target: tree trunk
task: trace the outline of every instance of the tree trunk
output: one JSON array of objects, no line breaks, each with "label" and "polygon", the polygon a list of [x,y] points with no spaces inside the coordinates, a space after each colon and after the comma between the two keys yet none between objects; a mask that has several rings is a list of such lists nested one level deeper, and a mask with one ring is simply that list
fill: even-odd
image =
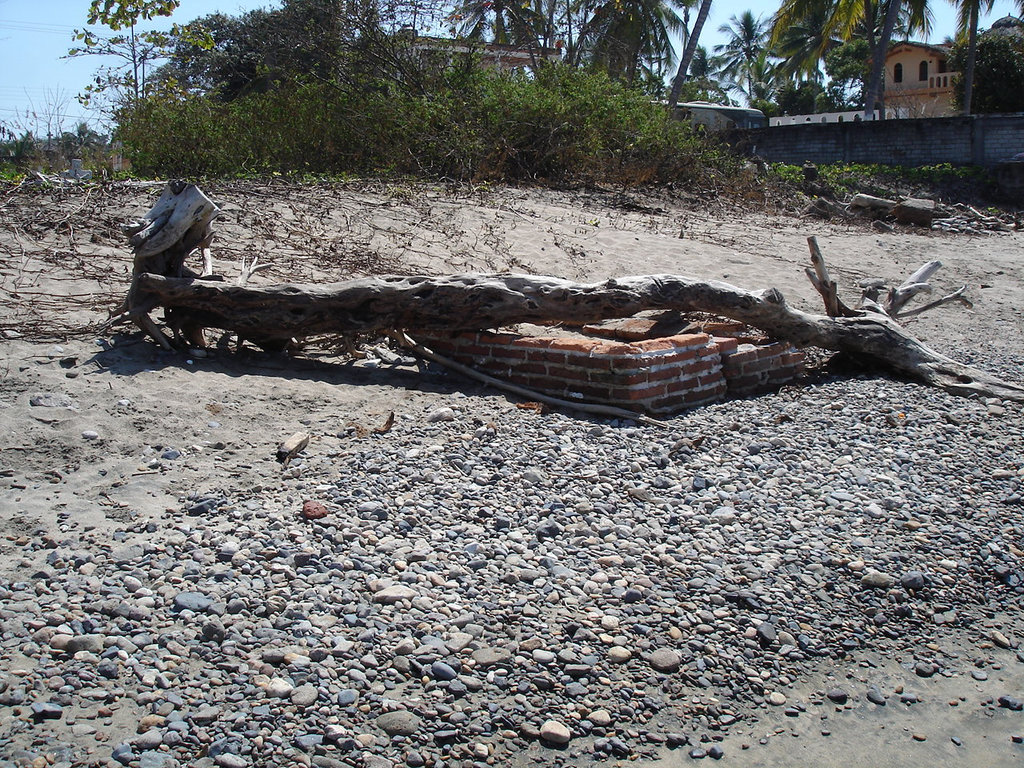
[{"label": "tree trunk", "polygon": [[687,73],[698,43],[701,32],[711,8],[712,0],[703,0],[692,30],[689,36],[674,79],[668,100],[668,107],[670,111],[676,107],[682,87],[687,77]]},{"label": "tree trunk", "polygon": [[876,101],[880,104],[880,119],[884,119],[883,77],[885,61],[891,36],[902,4],[902,0],[889,0],[882,30],[877,43],[872,62],[871,75],[865,97],[865,110],[864,115],[867,119],[874,110]]},{"label": "tree trunk", "polygon": [[964,115],[972,115],[973,87],[976,59],[979,6],[981,0],[972,0],[970,11],[970,24],[967,56],[964,77],[964,90],[963,111]]},{"label": "tree trunk", "polygon": [[854,317],[829,317],[807,313],[788,306],[778,289],[750,292],[719,281],[698,281],[676,275],[653,275],[621,278],[593,284],[575,283],[558,278],[517,275],[467,274],[443,277],[385,276],[359,279],[331,285],[277,285],[260,289],[190,278],[174,278],[149,274],[138,277],[139,291],[157,305],[171,308],[193,326],[214,327],[265,340],[403,329],[414,333],[418,329],[451,331],[499,327],[523,322],[583,324],[653,309],[714,313],[758,328],[772,336],[801,347],[813,346],[843,352],[888,368],[913,379],[961,395],[975,394],[1024,401],[1024,387],[1006,382],[929,349],[882,312],[861,311]]}]

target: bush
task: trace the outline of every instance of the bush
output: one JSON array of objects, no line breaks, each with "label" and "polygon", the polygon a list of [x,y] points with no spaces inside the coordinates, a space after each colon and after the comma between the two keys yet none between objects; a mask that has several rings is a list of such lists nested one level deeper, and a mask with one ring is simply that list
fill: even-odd
[{"label": "bush", "polygon": [[534,76],[479,71],[461,76],[426,96],[403,92],[391,83],[364,83],[359,88],[320,83],[290,84],[225,103],[192,95],[162,94],[120,110],[117,130],[136,171],[161,175],[226,176],[273,173],[356,174],[408,174],[438,178],[568,181],[612,179],[628,182],[694,180],[737,164],[722,150],[690,131],[688,124],[670,120],[666,111],[641,93],[628,90],[605,76],[556,66],[543,69]]},{"label": "bush", "polygon": [[[1024,111],[1024,38],[1011,34],[1002,34],[989,32],[979,36],[977,41],[972,108],[973,113],[1010,113]],[[951,51],[950,64],[954,71],[963,73],[966,67],[967,47],[966,42],[958,42]],[[964,87],[962,75],[958,75],[955,80],[954,104],[959,111],[963,109]]]}]

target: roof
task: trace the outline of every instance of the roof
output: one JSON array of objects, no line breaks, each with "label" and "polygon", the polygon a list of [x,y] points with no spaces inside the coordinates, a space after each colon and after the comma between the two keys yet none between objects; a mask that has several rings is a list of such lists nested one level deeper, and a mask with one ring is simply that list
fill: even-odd
[{"label": "roof", "polygon": [[999,19],[992,23],[991,28],[982,34],[989,35],[1011,35],[1020,37],[1024,37],[1024,21],[1015,17],[1009,15]]},{"label": "roof", "polygon": [[905,50],[910,50],[917,49],[926,51],[935,55],[945,57],[949,55],[950,49],[950,45],[938,44],[933,44],[910,41],[902,41],[891,45],[887,53],[887,58],[895,53]]}]

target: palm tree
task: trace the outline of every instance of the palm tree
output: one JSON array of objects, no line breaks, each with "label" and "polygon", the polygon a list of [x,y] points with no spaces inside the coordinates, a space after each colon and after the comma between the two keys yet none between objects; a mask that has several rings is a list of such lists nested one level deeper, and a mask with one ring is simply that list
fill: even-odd
[{"label": "palm tree", "polygon": [[732,16],[728,24],[720,25],[719,32],[730,36],[725,44],[715,45],[716,60],[722,74],[739,85],[744,79],[746,87],[740,85],[739,89],[749,95],[752,91],[752,67],[764,51],[768,36],[767,23],[760,18],[755,18],[751,10],[746,10],[739,16]]},{"label": "palm tree", "polygon": [[592,62],[603,66],[611,76],[631,84],[642,70],[653,71],[672,58],[671,34],[680,32],[684,24],[677,11],[677,0],[606,0],[594,10],[588,24],[586,43]]},{"label": "palm tree", "polygon": [[747,69],[746,73],[747,87],[746,91],[741,91],[747,100],[748,105],[753,106],[755,102],[773,102],[776,95],[778,84],[779,69],[777,63],[773,62],[767,51],[762,51]]},{"label": "palm tree", "polygon": [[489,38],[493,43],[506,44],[511,42],[510,29],[515,26],[515,12],[514,5],[508,5],[502,0],[467,0],[457,7],[451,18],[461,21],[459,28],[459,35],[474,40],[484,40]]},{"label": "palm tree", "polygon": [[[980,11],[991,11],[995,0],[958,0],[958,32],[961,36],[966,32],[968,40],[968,44],[964,76],[964,86],[963,109],[965,115],[970,115],[972,111],[972,101],[977,48],[977,40]],[[1019,1],[1024,11],[1024,0]]]},{"label": "palm tree", "polygon": [[844,41],[863,35],[867,41],[872,65],[865,91],[865,116],[870,116],[877,104],[881,103],[884,111],[882,80],[885,56],[894,31],[901,20],[906,35],[919,30],[927,33],[930,26],[930,14],[927,0],[823,0],[784,0],[775,17],[772,38],[773,43],[782,39],[787,28],[822,14],[824,8],[824,22],[821,29],[822,44],[826,46],[829,37]]},{"label": "palm tree", "polygon": [[687,77],[687,73],[695,52],[703,27],[711,8],[712,0],[701,0],[701,5],[692,30],[690,31],[684,51],[679,63],[676,75],[674,79],[668,100],[668,105],[670,110],[674,109],[678,101],[681,89]]},{"label": "palm tree", "polygon": [[697,46],[694,53],[689,70],[690,77],[694,79],[707,80],[711,80],[716,73],[709,54],[706,48],[702,46]]},{"label": "palm tree", "polygon": [[824,4],[819,3],[808,9],[805,16],[785,24],[780,24],[777,16],[773,18],[769,46],[775,56],[782,60],[779,66],[779,74],[795,80],[803,79],[819,83],[823,78],[821,62],[825,54],[831,49],[842,42],[835,35],[826,33],[828,9]]}]

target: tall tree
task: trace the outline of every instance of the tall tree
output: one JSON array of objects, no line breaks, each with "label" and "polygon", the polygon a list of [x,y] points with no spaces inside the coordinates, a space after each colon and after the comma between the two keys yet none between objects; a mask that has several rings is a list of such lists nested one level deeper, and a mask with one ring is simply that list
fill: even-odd
[{"label": "tall tree", "polygon": [[712,0],[701,0],[700,8],[692,30],[690,31],[684,51],[679,62],[677,72],[672,85],[668,100],[669,110],[674,109],[678,102],[680,93],[687,78],[687,74],[696,49],[705,23],[711,8]]},{"label": "tall tree", "polygon": [[768,29],[767,22],[756,16],[748,9],[738,16],[733,15],[728,23],[719,26],[719,32],[727,36],[727,41],[714,47],[719,71],[734,82],[750,98],[753,91],[753,68],[764,52],[768,37]]},{"label": "tall tree", "polygon": [[[1019,112],[1024,111],[1024,35],[1000,32],[997,28],[977,35],[975,80],[972,97],[972,112],[976,114]],[[950,64],[954,71],[966,72],[967,44],[962,40],[954,44],[950,58]],[[966,102],[964,91],[966,83],[964,78],[956,78],[957,88],[954,94],[955,100],[962,110]]]},{"label": "tall tree", "polygon": [[928,32],[930,25],[930,13],[927,0],[838,0],[784,0],[775,17],[772,40],[776,42],[781,39],[788,27],[819,14],[825,7],[824,22],[821,31],[822,44],[829,38],[848,41],[859,37],[867,41],[871,68],[865,91],[864,115],[869,116],[877,104],[883,106],[882,79],[886,54],[895,29],[900,28],[908,35],[916,31]]},{"label": "tall tree", "polygon": [[779,23],[778,16],[774,17],[768,44],[774,55],[781,59],[779,67],[781,75],[791,78],[800,78],[819,83],[823,78],[822,59],[829,50],[842,42],[834,33],[827,31],[829,9],[825,3],[817,3],[805,10],[805,15],[784,23]]},{"label": "tall tree", "polygon": [[605,0],[593,12],[587,45],[593,62],[599,65],[613,77],[631,84],[635,82],[638,74],[645,69],[656,74],[666,61],[670,61],[672,54],[671,35],[681,31],[683,23],[678,11],[682,7],[673,0]]},{"label": "tall tree", "polygon": [[[967,115],[972,114],[972,105],[975,71],[976,66],[979,17],[981,11],[990,12],[994,4],[994,0],[958,0],[958,33],[962,38],[966,33],[967,43],[966,63],[963,78],[964,87],[963,106],[963,112]],[[1024,0],[1020,0],[1022,7],[1024,7]]]},{"label": "tall tree", "polygon": [[146,94],[148,70],[154,61],[168,57],[175,36],[187,36],[201,46],[205,40],[201,30],[193,25],[175,27],[170,34],[152,31],[143,31],[138,28],[139,22],[172,15],[180,4],[180,0],[92,0],[87,19],[89,25],[101,24],[116,34],[102,37],[91,30],[75,30],[74,39],[81,44],[69,50],[68,57],[92,55],[117,57],[125,63],[119,68],[102,68],[97,74],[94,81],[79,98],[86,103],[94,96],[106,92],[114,92],[117,98],[137,100]]}]

